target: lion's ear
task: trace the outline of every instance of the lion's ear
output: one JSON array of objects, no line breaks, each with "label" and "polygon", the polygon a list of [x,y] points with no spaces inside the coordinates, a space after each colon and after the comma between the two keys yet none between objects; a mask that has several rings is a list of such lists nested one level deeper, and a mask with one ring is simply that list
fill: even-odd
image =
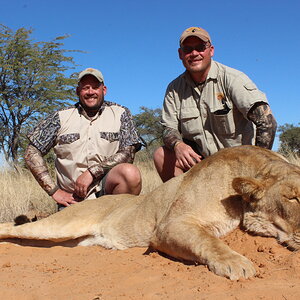
[{"label": "lion's ear", "polygon": [[256,179],[247,177],[238,177],[240,178],[235,178],[232,183],[232,185],[235,191],[242,196],[244,200],[248,202],[261,200],[260,199],[264,196],[265,191],[264,184],[263,186],[262,182]]}]

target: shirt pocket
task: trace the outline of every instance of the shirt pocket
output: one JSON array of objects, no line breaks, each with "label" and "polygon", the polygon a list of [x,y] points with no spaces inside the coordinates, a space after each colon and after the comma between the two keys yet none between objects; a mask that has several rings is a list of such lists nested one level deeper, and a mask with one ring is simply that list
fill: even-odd
[{"label": "shirt pocket", "polygon": [[75,160],[77,159],[76,155],[80,142],[80,134],[78,133],[68,133],[70,134],[65,134],[58,137],[58,141],[54,149],[56,156],[60,159]]},{"label": "shirt pocket", "polygon": [[198,134],[200,130],[199,125],[200,112],[199,112],[198,108],[194,107],[184,107],[180,112],[180,117],[179,115],[181,126],[181,133],[185,136]]},{"label": "shirt pocket", "polygon": [[111,143],[114,142],[119,141],[120,136],[119,132],[100,132],[100,138],[101,138]]},{"label": "shirt pocket", "polygon": [[233,110],[227,106],[222,109],[215,110],[211,111],[212,121],[212,128],[213,126],[215,132],[220,135],[234,135],[236,130],[235,125],[233,113]]},{"label": "shirt pocket", "polygon": [[80,134],[78,133],[68,133],[70,134],[65,134],[58,137],[58,144],[61,145],[71,144],[76,141],[80,139]]}]

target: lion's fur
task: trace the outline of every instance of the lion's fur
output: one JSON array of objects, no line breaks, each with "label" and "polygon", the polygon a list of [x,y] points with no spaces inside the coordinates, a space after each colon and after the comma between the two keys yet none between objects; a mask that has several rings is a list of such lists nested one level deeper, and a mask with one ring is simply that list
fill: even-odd
[{"label": "lion's fur", "polygon": [[198,164],[186,173],[170,180],[148,194],[139,196],[127,195],[111,195],[73,205],[55,214],[39,221],[18,226],[7,224],[0,225],[0,239],[17,238],[35,240],[49,240],[56,243],[70,240],[80,245],[100,245],[107,248],[120,249],[138,246],[146,247],[150,246],[176,258],[207,264],[209,268],[217,274],[231,279],[246,278],[255,275],[255,268],[247,258],[235,252],[222,242],[218,237],[223,236],[239,226],[255,234],[276,237],[281,243],[285,242],[293,249],[300,249],[300,168],[287,162],[275,152],[253,146],[242,146],[222,150]]}]

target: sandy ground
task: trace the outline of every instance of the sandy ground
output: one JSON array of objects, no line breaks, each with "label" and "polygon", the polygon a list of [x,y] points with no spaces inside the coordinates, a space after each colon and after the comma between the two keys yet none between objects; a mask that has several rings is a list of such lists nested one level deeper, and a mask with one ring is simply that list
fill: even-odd
[{"label": "sandy ground", "polygon": [[232,281],[215,275],[202,265],[187,264],[167,258],[156,252],[149,251],[145,248],[135,248],[122,251],[110,250],[95,246],[91,247],[76,247],[72,248],[56,246],[50,248],[23,246],[8,243],[0,244],[0,291],[1,299],[69,299],[99,300],[112,299],[234,299],[273,299],[300,299],[300,252],[291,252],[280,245],[272,238],[253,237],[237,229],[223,240],[234,249],[252,260],[256,266],[257,274],[254,278],[247,280]]}]

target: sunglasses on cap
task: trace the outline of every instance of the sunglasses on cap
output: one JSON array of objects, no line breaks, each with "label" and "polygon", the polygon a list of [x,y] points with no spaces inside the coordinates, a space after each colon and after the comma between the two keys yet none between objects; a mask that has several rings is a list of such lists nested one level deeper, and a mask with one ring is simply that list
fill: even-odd
[{"label": "sunglasses on cap", "polygon": [[199,44],[194,47],[186,45],[181,47],[181,50],[186,54],[188,54],[195,50],[198,52],[204,52],[208,47],[209,49],[210,43],[206,43],[204,44]]}]

